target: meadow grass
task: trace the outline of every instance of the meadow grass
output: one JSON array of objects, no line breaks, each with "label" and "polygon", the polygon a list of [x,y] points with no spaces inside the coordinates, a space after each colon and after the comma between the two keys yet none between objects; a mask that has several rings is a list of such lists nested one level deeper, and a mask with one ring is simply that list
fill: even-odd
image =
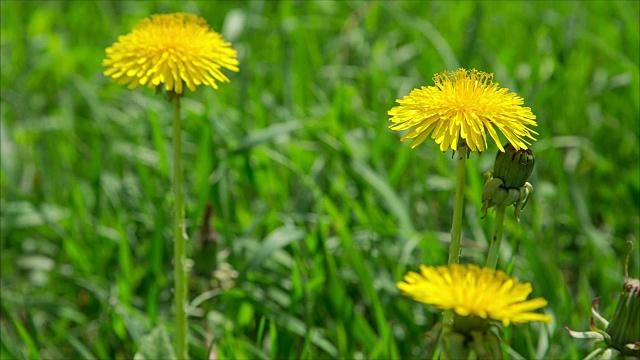
[{"label": "meadow grass", "polygon": [[[131,358],[146,335],[158,325],[165,325],[171,335],[172,291],[171,107],[166,98],[146,89],[128,91],[102,75],[103,50],[150,13],[185,11],[201,15],[239,51],[240,73],[228,73],[232,84],[187,94],[183,102],[187,226],[194,269],[190,283],[191,355],[205,359],[213,346],[220,359],[261,358],[317,359],[324,358],[408,359],[429,357],[433,350],[428,333],[442,314],[402,296],[394,285],[408,269],[446,263],[455,177],[455,160],[430,140],[412,151],[389,126],[388,110],[413,88],[432,85],[432,74],[462,66],[495,73],[495,81],[521,95],[537,117],[536,167],[530,180],[535,192],[518,225],[508,210],[498,267],[535,287],[533,295],[546,297],[553,324],[510,326],[503,335],[514,351],[510,357],[574,359],[588,354],[589,342],[571,339],[562,326],[587,330],[592,299],[599,295],[602,314],[611,316],[622,281],[627,239],[636,245],[630,264],[631,276],[639,277],[640,177],[639,3],[635,1],[547,2],[166,2],[1,2],[1,210],[0,217],[2,309],[0,347],[1,359]],[[461,262],[484,264],[494,216],[480,220],[482,174],[492,167],[496,147],[468,161]]]}]

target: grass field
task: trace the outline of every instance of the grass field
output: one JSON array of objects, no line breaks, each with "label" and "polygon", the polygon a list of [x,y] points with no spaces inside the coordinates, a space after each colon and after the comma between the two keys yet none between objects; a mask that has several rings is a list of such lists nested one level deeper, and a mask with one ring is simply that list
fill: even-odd
[{"label": "grass field", "polygon": [[[191,357],[208,358],[211,346],[220,359],[399,359],[426,358],[432,351],[426,334],[441,318],[440,312],[401,295],[394,284],[419,264],[446,265],[455,178],[455,160],[430,140],[412,151],[389,126],[387,111],[413,88],[432,84],[432,74],[463,67],[494,73],[497,82],[522,96],[537,117],[536,167],[530,180],[535,192],[518,225],[508,210],[499,268],[534,286],[533,296],[545,296],[554,323],[511,326],[503,334],[512,349],[526,359],[582,359],[591,350],[588,341],[572,339],[564,329],[588,330],[591,300],[599,295],[602,315],[611,317],[623,282],[627,239],[636,245],[629,264],[630,276],[639,277],[640,261],[640,3],[636,1],[542,2],[336,2],[332,1],[272,2],[27,2],[1,1],[1,15],[1,281],[0,358],[5,359],[132,359],[141,341],[155,326],[164,325],[172,333],[172,290],[171,104],[148,89],[127,90],[102,75],[103,51],[147,15],[180,11],[200,14],[239,51],[240,73],[226,72],[232,83],[187,93],[183,103],[188,234],[194,269],[189,287]],[[494,214],[480,220],[482,174],[491,168],[497,148],[492,144],[487,153],[468,160],[462,262],[484,264]]]}]

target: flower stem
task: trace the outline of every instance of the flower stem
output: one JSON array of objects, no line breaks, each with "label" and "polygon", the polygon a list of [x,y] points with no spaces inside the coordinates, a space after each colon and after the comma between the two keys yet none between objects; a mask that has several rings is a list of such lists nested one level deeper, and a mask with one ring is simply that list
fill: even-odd
[{"label": "flower stem", "polygon": [[465,338],[462,334],[452,332],[447,334],[443,334],[444,337],[443,342],[443,348],[441,354],[441,360],[469,359],[469,348],[467,342]]},{"label": "flower stem", "polygon": [[173,187],[175,207],[174,212],[174,268],[175,292],[174,296],[175,316],[175,344],[176,354],[178,359],[188,359],[187,333],[188,329],[186,311],[187,300],[186,273],[185,269],[186,259],[186,235],[184,213],[184,198],[183,175],[181,134],[180,101],[180,96],[174,93],[173,102],[173,150],[174,176]]},{"label": "flower stem", "polygon": [[504,220],[504,216],[506,207],[504,206],[497,206],[496,210],[495,231],[490,244],[486,267],[493,269],[497,269],[496,268],[498,260],[499,250],[502,238],[502,232]]},{"label": "flower stem", "polygon": [[[450,246],[448,258],[448,265],[458,264],[460,252],[461,244],[462,216],[463,212],[464,202],[465,170],[465,162],[467,154],[467,147],[463,145],[458,147],[457,152],[458,152],[457,175],[452,225]],[[453,323],[453,318],[454,314],[452,310],[445,310],[443,321],[444,326],[451,326]]]},{"label": "flower stem", "polygon": [[457,176],[454,207],[449,255],[448,260],[448,265],[457,264],[459,261],[460,250],[463,207],[465,179],[465,163],[467,152],[466,146],[458,146],[458,157]]}]

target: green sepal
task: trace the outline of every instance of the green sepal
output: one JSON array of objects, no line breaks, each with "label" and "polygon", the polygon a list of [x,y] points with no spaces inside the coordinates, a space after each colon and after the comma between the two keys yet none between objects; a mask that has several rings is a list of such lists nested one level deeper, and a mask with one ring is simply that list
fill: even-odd
[{"label": "green sepal", "polygon": [[517,189],[525,184],[532,173],[535,162],[535,158],[532,151],[529,149],[516,150],[510,143],[504,146],[505,152],[498,151],[496,158],[493,175],[493,177],[501,179],[504,183],[504,187],[508,189]]}]

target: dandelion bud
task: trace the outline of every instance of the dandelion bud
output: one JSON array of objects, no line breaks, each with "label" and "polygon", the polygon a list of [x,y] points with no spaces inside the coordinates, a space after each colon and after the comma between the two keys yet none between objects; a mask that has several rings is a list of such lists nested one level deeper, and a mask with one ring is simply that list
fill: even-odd
[{"label": "dandelion bud", "polygon": [[624,283],[623,289],[619,298],[617,307],[606,331],[611,336],[611,342],[610,346],[617,349],[624,355],[631,355],[640,356],[640,279],[627,279]]},{"label": "dandelion bud", "polygon": [[[585,332],[573,331],[566,327],[572,337],[582,339],[588,338],[597,340],[596,347],[586,358],[611,358],[615,355],[620,354],[624,357],[628,357],[640,358],[640,279],[628,278],[628,263],[633,247],[629,240],[629,251],[625,263],[625,281],[618,302],[616,309],[610,321],[606,320],[598,311],[599,297],[594,300],[592,306],[592,314],[590,330]],[[598,328],[597,322],[605,328],[605,330]],[[604,343],[604,348],[600,345]]]},{"label": "dandelion bud", "polygon": [[530,149],[524,149],[516,150],[510,143],[504,146],[505,151],[503,152],[499,151],[496,157],[493,175],[494,178],[498,178],[502,180],[504,184],[503,186],[508,189],[517,189],[525,184],[532,172],[534,166],[535,160],[533,153]]},{"label": "dandelion bud", "polygon": [[510,143],[504,146],[504,152],[499,151],[495,159],[494,171],[485,173],[485,183],[482,196],[483,205],[481,210],[485,216],[488,209],[495,206],[500,207],[506,207],[513,204],[515,208],[514,214],[518,222],[520,213],[526,204],[533,188],[527,181],[532,172],[535,161],[535,157],[530,149],[523,149],[517,150]]}]

